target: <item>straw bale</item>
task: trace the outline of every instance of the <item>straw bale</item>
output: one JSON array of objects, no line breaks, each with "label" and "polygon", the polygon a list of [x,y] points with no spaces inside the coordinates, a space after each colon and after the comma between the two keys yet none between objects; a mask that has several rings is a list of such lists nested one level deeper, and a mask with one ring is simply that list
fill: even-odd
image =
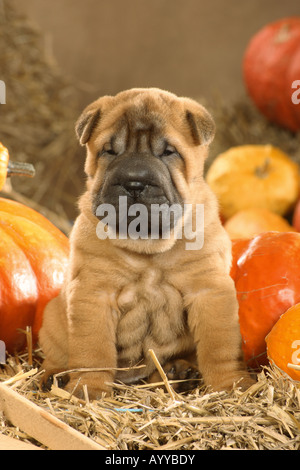
[{"label": "straw bale", "polygon": [[225,101],[221,96],[217,95],[214,100],[207,100],[206,105],[211,112],[216,122],[216,133],[215,138],[212,144],[209,157],[207,161],[206,169],[209,167],[216,156],[234,146],[247,145],[265,145],[270,144],[279,148],[292,158],[296,163],[300,164],[300,132],[295,133],[270,122],[258,111],[246,94],[232,102]]}]

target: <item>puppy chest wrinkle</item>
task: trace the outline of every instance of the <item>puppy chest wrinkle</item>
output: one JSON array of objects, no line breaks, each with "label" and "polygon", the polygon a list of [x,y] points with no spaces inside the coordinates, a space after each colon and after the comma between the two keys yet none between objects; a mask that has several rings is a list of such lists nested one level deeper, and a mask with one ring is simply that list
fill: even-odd
[{"label": "puppy chest wrinkle", "polygon": [[[183,303],[181,295],[175,288],[164,281],[162,273],[158,270],[149,268],[144,272],[136,283],[131,283],[125,286],[120,293],[117,300],[118,306],[121,313],[117,328],[117,347],[118,351],[119,367],[125,367],[132,366],[145,359],[148,355],[148,351],[150,347],[159,352],[160,357],[166,359],[176,352],[176,343],[184,337],[189,335],[186,323],[186,318],[183,312]],[[122,380],[127,380],[121,373]]]}]

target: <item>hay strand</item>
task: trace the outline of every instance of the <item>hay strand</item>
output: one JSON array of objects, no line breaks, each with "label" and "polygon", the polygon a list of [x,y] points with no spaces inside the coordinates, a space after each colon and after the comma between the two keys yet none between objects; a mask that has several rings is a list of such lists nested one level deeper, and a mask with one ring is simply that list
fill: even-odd
[{"label": "hay strand", "polygon": [[168,379],[160,363],[159,362],[155,353],[154,351],[155,350],[149,349],[149,353],[160,375],[167,390],[170,395],[172,400],[176,402],[176,395],[168,380]]}]

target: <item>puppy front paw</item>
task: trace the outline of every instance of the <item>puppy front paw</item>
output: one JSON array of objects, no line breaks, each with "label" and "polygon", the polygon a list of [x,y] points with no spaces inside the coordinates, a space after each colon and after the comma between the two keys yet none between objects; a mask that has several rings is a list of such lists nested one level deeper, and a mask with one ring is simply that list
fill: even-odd
[{"label": "puppy front paw", "polygon": [[173,386],[174,390],[180,393],[188,392],[193,390],[199,386],[201,375],[197,367],[193,366],[195,365],[183,359],[178,359],[166,364],[164,368],[166,374],[168,379],[174,381],[178,380],[178,383],[174,383]]},{"label": "puppy front paw", "polygon": [[112,386],[113,378],[112,374],[105,372],[83,372],[79,373],[70,373],[70,379],[67,383],[63,388],[74,395],[78,398],[85,399],[84,386],[86,386],[88,396],[90,400],[99,400],[105,395],[110,395],[112,392]]},{"label": "puppy front paw", "polygon": [[233,388],[235,386],[243,391],[245,391],[253,385],[257,381],[251,377],[247,370],[242,371],[224,375],[221,374],[217,376],[213,376],[205,378],[205,384],[213,389],[213,391],[231,391]]},{"label": "puppy front paw", "polygon": [[45,372],[40,385],[41,390],[45,392],[50,391],[52,386],[55,382],[55,378],[57,381],[57,386],[67,391],[78,398],[84,399],[85,395],[83,386],[86,385],[89,399],[93,400],[102,399],[103,394],[108,395],[112,393],[112,389],[111,382],[114,380],[111,374],[102,372],[94,373],[80,373],[74,372],[56,376],[56,375],[64,371],[61,370],[50,370]]},{"label": "puppy front paw", "polygon": [[[174,359],[165,364],[163,368],[168,380],[172,381],[172,388],[178,393],[183,393],[191,391],[198,387],[200,383],[201,375],[197,367],[192,363],[186,360],[182,359]],[[151,383],[160,382],[161,380],[160,374],[156,371],[149,377],[148,382]]]},{"label": "puppy front paw", "polygon": [[58,388],[65,388],[70,379],[70,377],[68,373],[64,374],[57,377],[55,377],[58,373],[65,372],[61,369],[52,369],[50,370],[46,370],[43,376],[40,383],[40,387],[41,391],[46,392],[51,391],[51,388],[54,383],[56,378]]}]

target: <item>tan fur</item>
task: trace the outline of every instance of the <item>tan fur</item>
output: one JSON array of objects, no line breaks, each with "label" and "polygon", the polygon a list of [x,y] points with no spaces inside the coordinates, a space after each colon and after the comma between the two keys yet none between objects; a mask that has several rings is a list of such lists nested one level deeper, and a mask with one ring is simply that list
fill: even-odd
[{"label": "tan fur", "polygon": [[[231,243],[219,220],[217,200],[203,179],[203,167],[208,145],[213,137],[212,121],[205,109],[193,101],[156,89],[134,89],[119,94],[114,97],[104,97],[91,104],[84,112],[77,125],[83,143],[87,146],[86,172],[88,176],[86,192],[79,201],[80,213],[70,237],[71,248],[70,263],[65,284],[59,296],[51,301],[46,308],[40,336],[40,344],[46,355],[45,363],[46,377],[54,371],[78,368],[112,368],[105,372],[72,373],[66,388],[71,391],[81,375],[81,384],[87,384],[90,398],[96,398],[111,389],[111,384],[116,378],[128,383],[151,376],[156,370],[147,351],[153,349],[162,365],[175,358],[185,358],[195,351],[199,369],[206,383],[216,389],[227,389],[243,378],[241,384],[246,387],[252,382],[241,358],[241,341],[238,319],[238,306],[234,284],[229,275],[231,260]],[[116,130],[116,124],[125,113],[143,129],[145,118],[158,124],[168,141],[176,148],[184,159],[165,159],[174,184],[185,202],[204,205],[204,246],[199,250],[186,250],[186,239],[154,240],[99,240],[96,235],[98,220],[91,212],[91,197],[104,182],[107,162],[95,155]],[[128,371],[115,371],[115,369],[137,365],[142,356],[145,367]],[[188,120],[184,119],[187,109],[191,114]],[[80,394],[81,385],[76,393]]]}]

